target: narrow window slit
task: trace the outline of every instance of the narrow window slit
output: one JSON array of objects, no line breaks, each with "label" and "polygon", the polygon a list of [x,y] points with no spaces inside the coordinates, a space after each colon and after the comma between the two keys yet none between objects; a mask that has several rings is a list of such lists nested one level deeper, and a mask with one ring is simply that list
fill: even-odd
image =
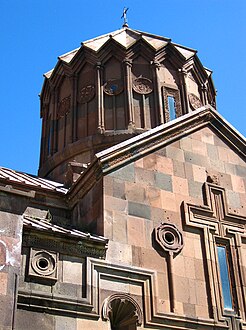
[{"label": "narrow window slit", "polygon": [[222,293],[223,297],[224,310],[234,311],[232,310],[234,310],[232,294],[231,286],[231,282],[229,269],[229,265],[226,246],[220,245],[217,246],[217,251],[219,267],[220,276]]},{"label": "narrow window slit", "polygon": [[173,120],[176,119],[176,111],[175,98],[172,96],[168,96],[168,108],[169,116],[169,120]]}]

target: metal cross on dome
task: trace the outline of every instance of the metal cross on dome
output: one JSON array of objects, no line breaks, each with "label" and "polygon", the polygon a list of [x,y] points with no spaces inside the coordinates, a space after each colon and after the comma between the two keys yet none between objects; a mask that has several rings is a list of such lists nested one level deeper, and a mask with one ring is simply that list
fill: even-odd
[{"label": "metal cross on dome", "polygon": [[130,9],[125,7],[124,6],[122,17],[121,15],[121,20],[123,17],[124,21],[123,27],[128,27],[127,16],[127,11]]}]

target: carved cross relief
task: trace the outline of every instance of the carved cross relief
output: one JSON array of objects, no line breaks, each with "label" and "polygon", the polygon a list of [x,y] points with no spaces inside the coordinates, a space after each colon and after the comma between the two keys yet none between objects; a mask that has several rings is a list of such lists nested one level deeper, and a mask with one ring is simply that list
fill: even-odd
[{"label": "carved cross relief", "polygon": [[[204,269],[207,274],[208,288],[208,295],[211,299],[211,313],[216,322],[225,322],[229,323],[231,329],[239,329],[239,324],[246,326],[241,319],[245,320],[246,312],[246,289],[245,291],[246,279],[242,263],[242,237],[245,237],[246,217],[235,214],[229,212],[226,196],[225,189],[215,184],[204,183],[204,205],[197,206],[192,204],[184,203],[185,220],[185,224],[190,227],[201,228],[203,235],[201,244],[204,252]],[[222,293],[222,282],[219,269],[218,261],[217,247],[221,245],[225,246],[228,253],[228,260],[227,264],[229,269],[229,275],[232,279],[230,284],[235,308],[230,311],[226,310],[223,304]]]}]

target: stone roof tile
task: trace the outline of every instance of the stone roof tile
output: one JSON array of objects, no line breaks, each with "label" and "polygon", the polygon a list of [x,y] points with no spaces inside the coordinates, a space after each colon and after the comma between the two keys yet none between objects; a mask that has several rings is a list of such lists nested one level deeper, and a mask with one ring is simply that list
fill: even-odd
[{"label": "stone roof tile", "polygon": [[60,183],[41,178],[36,176],[6,168],[0,167],[0,181],[3,181],[8,183],[14,183],[27,185],[27,186],[35,188],[42,188],[42,189],[54,191],[66,194],[68,190],[66,189],[62,183]]}]

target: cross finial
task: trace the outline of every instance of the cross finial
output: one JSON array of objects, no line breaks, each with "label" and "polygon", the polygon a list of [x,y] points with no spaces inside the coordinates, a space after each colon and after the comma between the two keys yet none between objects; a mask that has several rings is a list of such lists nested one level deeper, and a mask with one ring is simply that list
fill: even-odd
[{"label": "cross finial", "polygon": [[122,19],[123,17],[124,21],[123,27],[128,27],[127,16],[127,12],[129,8],[124,7],[123,12],[121,19]]}]

